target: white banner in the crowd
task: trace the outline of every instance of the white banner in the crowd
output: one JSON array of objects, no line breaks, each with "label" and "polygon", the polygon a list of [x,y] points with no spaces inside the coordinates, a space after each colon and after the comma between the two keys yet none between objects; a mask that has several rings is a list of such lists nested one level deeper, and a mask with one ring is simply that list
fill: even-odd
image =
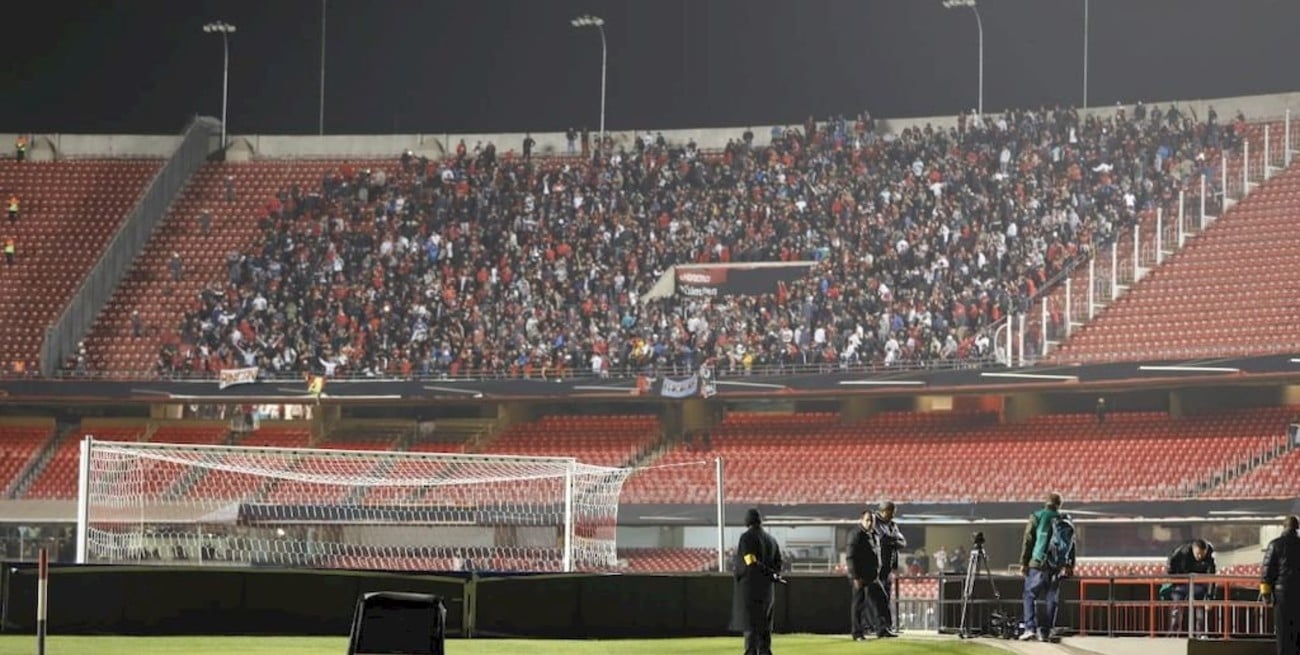
[{"label": "white banner in the crowd", "polygon": [[699,377],[694,375],[690,377],[678,380],[666,378],[662,381],[661,392],[661,396],[672,398],[687,398],[696,395],[699,390]]},{"label": "white banner in the crowd", "polygon": [[224,389],[233,385],[253,383],[257,381],[257,377],[260,369],[257,367],[248,367],[250,368],[230,369],[224,369],[219,372],[219,389]]},{"label": "white banner in the crowd", "polygon": [[713,377],[713,372],[711,367],[706,364],[700,367],[698,375],[702,383],[700,390],[702,398],[709,398],[717,394],[716,386],[716,382]]}]

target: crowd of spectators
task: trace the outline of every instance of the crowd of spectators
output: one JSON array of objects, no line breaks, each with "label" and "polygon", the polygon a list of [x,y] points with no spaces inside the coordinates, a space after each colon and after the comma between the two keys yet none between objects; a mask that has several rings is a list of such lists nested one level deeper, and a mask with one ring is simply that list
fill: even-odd
[{"label": "crowd of spectators", "polygon": [[[597,375],[688,372],[707,362],[723,375],[786,367],[923,366],[989,358],[993,323],[1026,307],[1036,293],[1158,203],[1168,203],[1242,134],[1243,121],[1221,125],[1214,113],[1202,121],[1177,110],[1139,107],[1135,112],[1083,118],[1072,109],[1020,111],[882,134],[868,115],[773,129],[769,145],[757,145],[749,130],[716,153],[646,134],[631,144],[590,158],[499,155],[494,145],[458,146],[454,156],[435,162],[406,153],[397,161],[363,171],[341,166],[313,189],[287,188],[268,204],[260,249],[229,254],[229,278],[203,292],[158,360],[160,374],[193,374],[254,365],[276,374],[559,376],[575,371]],[[808,277],[765,295],[644,300],[644,294],[676,263],[816,260]]]}]

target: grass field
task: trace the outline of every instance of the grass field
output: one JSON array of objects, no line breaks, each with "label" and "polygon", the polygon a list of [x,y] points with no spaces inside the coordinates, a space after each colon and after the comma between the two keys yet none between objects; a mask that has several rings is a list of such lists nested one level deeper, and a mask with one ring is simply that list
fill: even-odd
[{"label": "grass field", "polygon": [[[132,637],[100,636],[88,637],[52,636],[47,639],[47,655],[346,655],[347,638],[249,637]],[[734,655],[742,651],[741,637],[639,640],[514,640],[500,639],[452,640],[447,643],[448,655]],[[856,643],[843,636],[803,635],[776,635],[772,648],[777,655],[842,655],[866,653],[873,655],[991,655],[1000,651],[984,644],[930,638],[885,640]],[[33,636],[0,635],[0,655],[29,655],[36,652]]]}]

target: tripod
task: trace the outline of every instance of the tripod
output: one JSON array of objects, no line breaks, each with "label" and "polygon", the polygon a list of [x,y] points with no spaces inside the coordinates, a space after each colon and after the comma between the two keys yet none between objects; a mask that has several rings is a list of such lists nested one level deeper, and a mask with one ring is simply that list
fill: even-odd
[{"label": "tripod", "polygon": [[983,630],[972,630],[968,624],[970,616],[970,608],[977,578],[982,570],[983,576],[992,592],[995,604],[1001,605],[1001,599],[1000,594],[993,580],[987,557],[982,540],[977,540],[973,545],[970,553],[962,590],[959,631],[958,636],[963,639],[969,638],[983,634]]}]

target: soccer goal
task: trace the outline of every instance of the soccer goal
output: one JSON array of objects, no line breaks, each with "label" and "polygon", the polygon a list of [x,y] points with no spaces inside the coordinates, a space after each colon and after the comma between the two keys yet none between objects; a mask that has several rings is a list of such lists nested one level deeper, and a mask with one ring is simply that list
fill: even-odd
[{"label": "soccer goal", "polygon": [[631,470],[587,465],[570,458],[108,442],[86,437],[82,443],[77,513],[78,563],[193,564],[216,566],[268,566],[404,570],[581,571],[606,570],[616,565],[615,532],[620,491]]}]

